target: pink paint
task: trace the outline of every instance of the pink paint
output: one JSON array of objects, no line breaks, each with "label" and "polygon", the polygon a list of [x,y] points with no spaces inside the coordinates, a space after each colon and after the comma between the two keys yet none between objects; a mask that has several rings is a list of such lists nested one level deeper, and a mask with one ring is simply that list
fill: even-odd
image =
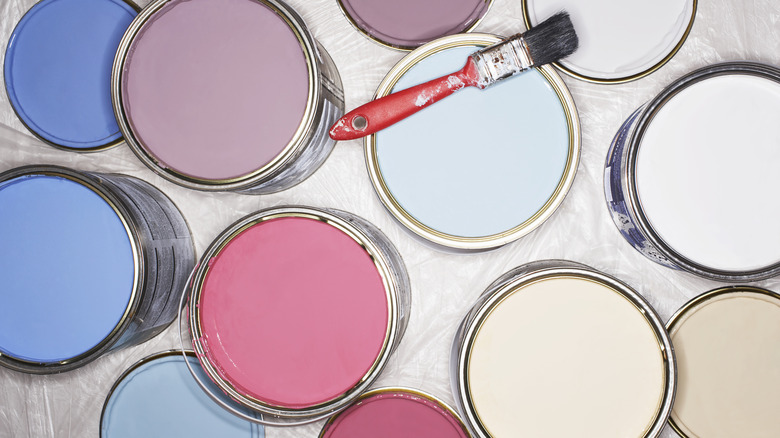
[{"label": "pink paint", "polygon": [[284,150],[302,121],[309,95],[309,72],[304,51],[293,30],[269,7],[256,0],[172,0],[151,17],[132,42],[122,76],[122,102],[132,130],[142,147],[165,167],[194,178],[208,180],[223,180],[247,175],[265,166]]},{"label": "pink paint", "polygon": [[438,402],[415,394],[399,390],[390,392],[381,392],[364,398],[337,416],[325,429],[322,438],[387,438],[410,437],[441,438],[468,438],[460,420]]},{"label": "pink paint", "polygon": [[473,26],[488,10],[491,2],[484,0],[397,0],[393,1],[381,0],[341,0],[344,9],[360,28],[369,35],[388,44],[408,48],[415,47],[442,36],[463,32]]},{"label": "pink paint", "polygon": [[379,356],[385,341],[389,317],[387,296],[382,278],[368,253],[354,240],[342,231],[319,220],[297,217],[283,217],[253,225],[234,238],[212,259],[202,287],[198,308],[206,359],[217,368],[218,374],[241,393],[265,403],[286,408],[305,408],[332,400],[354,387],[370,370]]}]

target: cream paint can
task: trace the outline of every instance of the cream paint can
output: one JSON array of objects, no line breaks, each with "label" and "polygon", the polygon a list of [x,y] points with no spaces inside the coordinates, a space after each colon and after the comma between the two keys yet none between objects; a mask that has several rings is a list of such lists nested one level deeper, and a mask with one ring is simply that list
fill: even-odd
[{"label": "cream paint can", "polygon": [[780,421],[776,413],[780,405],[780,302],[780,295],[762,288],[743,286],[735,286],[711,290],[690,300],[670,319],[667,325],[676,353],[679,375],[677,395],[669,423],[681,437],[688,438],[773,437],[780,435]]},{"label": "cream paint can", "polygon": [[569,436],[611,438],[657,437],[666,423],[673,402],[677,377],[674,357],[669,337],[657,314],[643,297],[622,282],[579,263],[560,260],[531,262],[507,273],[488,287],[465,317],[458,330],[452,347],[451,370],[453,388],[458,406],[473,436],[482,438],[531,437],[539,438]]},{"label": "cream paint can", "polygon": [[614,221],[624,238],[641,253],[660,264],[718,281],[752,281],[769,278],[780,273],[780,235],[774,232],[776,219],[780,214],[780,202],[774,194],[774,188],[780,186],[780,174],[775,170],[780,162],[777,146],[780,142],[780,134],[770,128],[780,117],[780,69],[759,63],[735,62],[706,67],[680,78],[629,117],[617,133],[607,157],[604,182],[607,204]]},{"label": "cream paint can", "polygon": [[308,30],[303,20],[292,8],[279,0],[156,0],[148,5],[131,24],[121,41],[113,67],[111,86],[113,104],[119,126],[128,144],[141,161],[166,179],[189,188],[214,191],[234,191],[252,194],[276,192],[300,183],[317,169],[329,155],[335,143],[327,136],[327,130],[344,112],[341,80],[334,63]]},{"label": "cream paint can", "polygon": [[345,408],[364,392],[379,376],[405,332],[411,305],[410,283],[401,257],[386,237],[375,227],[359,217],[339,210],[294,206],[266,209],[243,218],[224,231],[208,248],[194,273],[188,303],[189,315],[181,317],[188,322],[194,349],[206,374],[225,393],[242,405],[260,414],[257,418],[232,411],[248,420],[270,425],[287,426],[302,424],[325,418]]}]

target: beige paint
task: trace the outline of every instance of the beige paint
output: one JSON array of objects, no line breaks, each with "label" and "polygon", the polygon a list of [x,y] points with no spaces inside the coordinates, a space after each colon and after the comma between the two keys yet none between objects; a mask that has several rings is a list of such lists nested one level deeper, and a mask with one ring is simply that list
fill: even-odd
[{"label": "beige paint", "polygon": [[626,298],[607,286],[581,278],[551,278],[516,289],[493,310],[475,338],[468,371],[472,401],[482,423],[494,438],[525,437],[630,438],[643,437],[657,417],[666,381],[660,343],[645,316]]},{"label": "beige paint", "polygon": [[679,377],[677,396],[672,413],[673,422],[690,438],[775,438],[780,436],[780,300],[761,294],[750,292],[740,292],[716,296],[690,309],[670,329],[678,363]]}]

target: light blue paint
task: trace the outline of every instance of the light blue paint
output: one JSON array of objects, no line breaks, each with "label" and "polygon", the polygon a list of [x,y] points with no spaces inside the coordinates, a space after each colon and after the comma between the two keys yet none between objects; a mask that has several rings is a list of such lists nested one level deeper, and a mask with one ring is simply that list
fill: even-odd
[{"label": "light blue paint", "polygon": [[[193,378],[181,353],[162,357],[143,364],[134,370],[119,383],[107,403],[101,425],[101,438],[174,437],[201,438],[261,438],[265,436],[262,426],[243,420],[223,409],[210,399]],[[212,386],[212,392],[219,394],[220,390],[214,386],[203,371],[195,358],[187,357],[202,381]]]},{"label": "light blue paint", "polygon": [[19,177],[0,183],[0,351],[18,359],[49,363],[72,358],[91,350],[114,329],[124,313],[130,300],[135,272],[130,238],[116,212],[94,191],[74,181],[56,176],[33,175]]},{"label": "light blue paint", "polygon": [[57,145],[78,149],[99,147],[119,139],[121,135],[113,111],[110,92],[110,82],[113,60],[122,36],[136,14],[135,10],[122,0],[44,0],[31,8],[20,21],[13,33],[6,51],[4,71],[7,91],[14,109],[26,125],[42,138]]},{"label": "light blue paint", "polygon": [[[446,234],[463,237],[480,237],[498,234],[520,225],[538,212],[553,194],[561,180],[569,154],[569,134],[567,120],[561,103],[553,88],[538,71],[532,70],[487,89],[466,88],[405,120],[377,134],[377,151],[380,171],[391,193],[406,211],[423,224]],[[463,68],[469,54],[479,47],[460,47],[439,52],[418,63],[403,76],[395,86],[394,92]]]}]

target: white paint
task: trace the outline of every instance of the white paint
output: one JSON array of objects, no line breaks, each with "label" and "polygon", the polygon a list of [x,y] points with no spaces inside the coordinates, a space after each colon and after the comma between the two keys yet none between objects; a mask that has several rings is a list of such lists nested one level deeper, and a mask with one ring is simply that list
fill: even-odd
[{"label": "white paint", "polygon": [[528,0],[528,14],[532,23],[536,24],[560,10],[566,10],[570,15],[580,42],[578,50],[562,62],[564,66],[582,75],[600,79],[620,79],[644,72],[663,60],[675,47],[682,38],[693,14],[693,0],[587,0]]},{"label": "white paint", "polygon": [[710,78],[685,89],[670,100],[654,118],[640,145],[636,168],[637,189],[641,205],[650,223],[664,241],[685,257],[707,267],[736,272],[766,267],[780,261],[780,233],[776,230],[780,214],[780,198],[776,195],[780,182],[780,128],[780,83],[747,75],[731,75]]},{"label": "white paint", "polygon": [[676,352],[679,375],[677,394],[671,418],[689,437],[722,438],[742,437],[767,438],[780,436],[780,359],[780,301],[765,295],[751,292],[741,292],[717,296],[691,309],[669,329]]},{"label": "white paint", "polygon": [[523,437],[642,438],[657,416],[665,386],[664,366],[659,343],[649,323],[638,309],[622,295],[604,285],[580,278],[551,278],[518,288],[495,308],[483,324],[474,341],[468,375],[474,407],[483,424],[494,438]]}]

